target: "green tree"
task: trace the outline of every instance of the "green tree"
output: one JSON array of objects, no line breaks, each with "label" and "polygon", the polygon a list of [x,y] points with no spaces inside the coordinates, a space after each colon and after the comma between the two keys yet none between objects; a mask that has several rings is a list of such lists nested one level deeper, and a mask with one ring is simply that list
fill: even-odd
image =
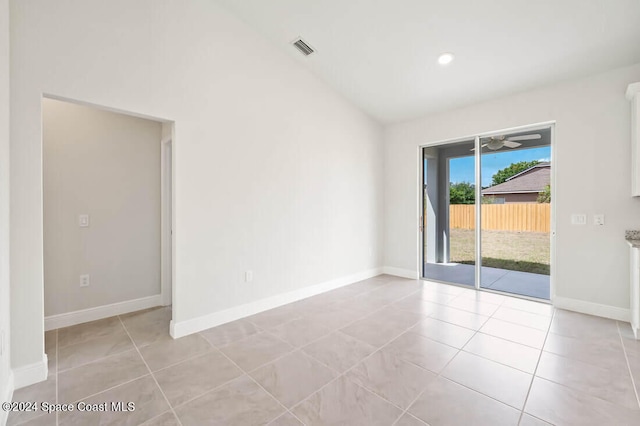
[{"label": "green tree", "polygon": [[475,204],[475,185],[467,182],[459,182],[457,183],[450,183],[450,204]]},{"label": "green tree", "polygon": [[492,177],[492,186],[500,184],[504,182],[509,178],[530,168],[538,164],[540,161],[535,160],[533,161],[523,161],[511,164],[505,168],[497,171]]},{"label": "green tree", "polygon": [[551,189],[550,185],[546,185],[543,191],[539,195],[537,199],[538,204],[539,203],[550,203],[551,201]]}]

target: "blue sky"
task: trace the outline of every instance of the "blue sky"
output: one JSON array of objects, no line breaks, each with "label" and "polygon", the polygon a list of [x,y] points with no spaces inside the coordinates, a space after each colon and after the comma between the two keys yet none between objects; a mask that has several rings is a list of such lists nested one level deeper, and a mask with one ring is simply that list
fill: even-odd
[{"label": "blue sky", "polygon": [[[550,146],[536,148],[519,150],[514,151],[508,150],[503,150],[493,153],[483,153],[481,159],[482,163],[482,186],[485,187],[491,184],[493,174],[513,163],[524,161],[540,160],[541,161],[549,161],[551,155]],[[474,162],[474,156],[450,159],[450,181],[454,183],[463,182],[468,182],[473,183],[475,179]]]}]

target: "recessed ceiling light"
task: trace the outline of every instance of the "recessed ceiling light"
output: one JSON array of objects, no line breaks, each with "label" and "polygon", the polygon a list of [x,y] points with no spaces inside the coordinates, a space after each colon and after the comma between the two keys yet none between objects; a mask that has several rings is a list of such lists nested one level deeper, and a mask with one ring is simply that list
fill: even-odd
[{"label": "recessed ceiling light", "polygon": [[454,54],[452,53],[442,53],[438,58],[438,63],[441,65],[447,65],[452,62],[454,58]]}]

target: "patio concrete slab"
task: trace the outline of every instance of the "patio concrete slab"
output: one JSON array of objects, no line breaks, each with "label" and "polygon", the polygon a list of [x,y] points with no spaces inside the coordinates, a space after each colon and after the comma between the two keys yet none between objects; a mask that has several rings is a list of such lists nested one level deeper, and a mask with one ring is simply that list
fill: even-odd
[{"label": "patio concrete slab", "polygon": [[493,290],[511,293],[548,300],[550,299],[550,277],[547,275],[516,271],[508,271],[505,275],[487,287]]},{"label": "patio concrete slab", "polygon": [[[481,278],[482,282],[481,287],[503,292],[549,300],[550,296],[550,279],[548,275],[537,274],[525,272],[507,270],[498,268],[481,267]],[[475,279],[475,265],[451,263],[428,263],[424,265],[424,278],[433,280],[454,283],[474,287]]]}]

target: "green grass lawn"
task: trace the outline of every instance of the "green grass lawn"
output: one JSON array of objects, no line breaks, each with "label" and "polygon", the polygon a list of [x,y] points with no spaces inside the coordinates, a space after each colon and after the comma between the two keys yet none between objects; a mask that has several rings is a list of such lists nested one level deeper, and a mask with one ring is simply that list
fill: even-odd
[{"label": "green grass lawn", "polygon": [[[549,233],[490,231],[482,231],[482,248],[483,266],[549,275],[550,251],[550,240]],[[452,229],[450,233],[450,258],[451,262],[471,264],[475,263],[475,230]]]}]

